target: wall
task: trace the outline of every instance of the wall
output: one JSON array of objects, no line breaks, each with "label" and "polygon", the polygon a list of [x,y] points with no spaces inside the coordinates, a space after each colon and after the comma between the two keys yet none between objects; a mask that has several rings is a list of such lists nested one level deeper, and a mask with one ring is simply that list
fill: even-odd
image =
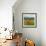
[{"label": "wall", "polygon": [[13,4],[17,1],[15,0],[0,0],[0,27],[6,27],[10,29],[12,29],[12,8]]},{"label": "wall", "polygon": [[41,19],[41,34],[42,46],[46,46],[46,0],[41,0],[41,16],[42,14]]},{"label": "wall", "polygon": [[[36,44],[36,46],[41,46],[41,31],[42,33],[41,28],[41,22],[42,24],[41,19],[42,21],[41,16],[42,16],[41,13],[41,0],[22,0],[22,2],[18,4],[18,6],[16,2],[16,5],[14,5],[13,10],[14,16],[15,22],[14,20],[15,28],[15,32],[17,29],[18,32],[22,32],[23,34],[23,36],[26,40],[26,38],[29,39],[34,40],[34,41]],[[37,28],[22,28],[22,14],[23,12],[30,13],[37,13]],[[17,8],[16,6],[17,5]]]},{"label": "wall", "polygon": [[[16,28],[16,30],[20,31],[21,32],[23,33],[25,38],[27,37],[28,38],[27,34],[31,36],[29,36],[29,39],[32,39],[36,41],[37,45],[40,44],[40,39],[42,43],[42,46],[46,46],[46,36],[45,35],[46,35],[46,28],[45,27],[46,27],[46,20],[45,17],[46,17],[46,0],[41,0],[41,2],[40,2],[40,0],[22,0],[24,2],[18,3],[18,2],[20,2],[19,0],[17,3],[15,3],[16,2],[16,0],[0,0],[0,27],[4,26],[3,27],[6,27],[11,29],[12,28],[12,6],[13,6],[13,4],[15,3],[14,8],[13,8],[14,10],[13,10],[15,15],[15,28]],[[37,28],[22,28],[22,15],[21,12],[36,12],[37,13]],[[41,3],[41,9],[40,9],[40,3]],[[41,38],[40,38],[40,34],[41,34]],[[16,5],[16,4],[19,4],[19,5]],[[18,8],[16,9],[16,8]],[[40,11],[42,11],[40,12]],[[40,14],[42,14],[40,15]],[[22,4],[21,3],[22,3]],[[21,5],[20,5],[21,4]],[[16,14],[15,14],[16,13]]]}]

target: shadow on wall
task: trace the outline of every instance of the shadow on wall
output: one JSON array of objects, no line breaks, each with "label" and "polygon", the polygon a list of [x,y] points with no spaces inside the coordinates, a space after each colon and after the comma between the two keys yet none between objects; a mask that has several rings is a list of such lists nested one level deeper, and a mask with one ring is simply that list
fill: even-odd
[{"label": "shadow on wall", "polygon": [[[40,5],[41,7],[40,2],[41,4],[40,0],[35,1],[37,0],[23,0],[25,1],[21,0],[20,1],[18,0],[18,2],[14,4],[13,8],[14,18],[15,29],[19,31],[17,32],[22,32],[23,34],[23,38],[26,39],[26,38],[29,39],[34,40],[34,41],[36,45],[37,46],[41,46],[41,42],[40,33],[40,28],[39,30],[40,26],[39,25],[40,21],[40,16],[41,18],[40,13]],[[38,21],[38,25],[37,28],[22,28],[22,13],[20,12],[26,12],[30,13],[28,12],[32,13],[36,13],[34,12],[39,13],[37,15],[39,18],[37,21]],[[38,32],[38,36],[37,34]],[[27,35],[28,33],[28,37]],[[23,2],[22,3],[22,1],[23,1]],[[20,4],[21,4],[21,5],[20,6]]]}]

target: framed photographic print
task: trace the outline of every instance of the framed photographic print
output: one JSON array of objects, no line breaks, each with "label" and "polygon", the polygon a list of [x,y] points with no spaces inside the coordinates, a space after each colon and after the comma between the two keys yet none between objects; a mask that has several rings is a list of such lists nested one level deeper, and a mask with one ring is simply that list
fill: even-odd
[{"label": "framed photographic print", "polygon": [[22,13],[22,27],[29,28],[36,28],[37,26],[37,13]]}]

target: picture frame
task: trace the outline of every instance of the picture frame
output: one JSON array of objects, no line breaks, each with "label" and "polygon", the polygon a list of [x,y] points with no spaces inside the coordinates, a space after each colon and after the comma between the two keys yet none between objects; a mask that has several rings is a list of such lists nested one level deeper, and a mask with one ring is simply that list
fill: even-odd
[{"label": "picture frame", "polygon": [[37,26],[37,13],[22,13],[22,27],[27,28],[36,28]]}]

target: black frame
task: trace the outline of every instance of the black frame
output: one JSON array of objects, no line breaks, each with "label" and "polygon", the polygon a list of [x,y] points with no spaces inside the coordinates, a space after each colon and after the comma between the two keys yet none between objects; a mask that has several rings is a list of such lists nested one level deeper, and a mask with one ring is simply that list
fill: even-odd
[{"label": "black frame", "polygon": [[[37,13],[22,13],[22,28],[36,28],[37,26]],[[23,24],[23,20],[24,22],[23,17],[24,14],[35,14],[36,20],[35,19],[36,23],[35,27],[24,27]]]}]

